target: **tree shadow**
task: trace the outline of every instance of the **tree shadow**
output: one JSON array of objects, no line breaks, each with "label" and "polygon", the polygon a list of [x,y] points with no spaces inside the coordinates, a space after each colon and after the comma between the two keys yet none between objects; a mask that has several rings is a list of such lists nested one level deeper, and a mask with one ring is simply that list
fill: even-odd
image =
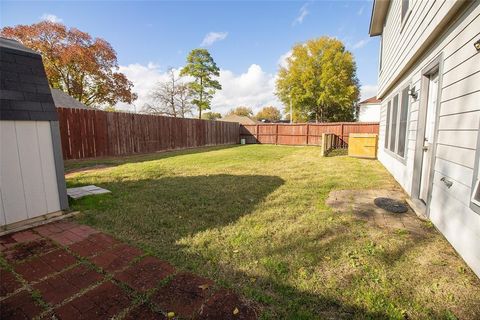
[{"label": "tree shadow", "polygon": [[[265,200],[268,195],[273,192],[283,184],[284,180],[276,176],[256,175],[233,175],[221,174],[219,175],[191,176],[170,176],[152,179],[129,181],[106,180],[98,185],[109,190],[111,194],[92,196],[77,200],[71,200],[71,207],[84,213],[83,218],[84,222],[105,227],[110,231],[123,230],[122,236],[137,234],[144,239],[156,239],[159,235],[162,239],[163,249],[167,252],[173,252],[178,249],[177,240],[190,235],[209,229],[225,226],[252,212],[255,206]],[[80,186],[79,182],[75,184],[70,183],[71,186]]]},{"label": "tree shadow", "polygon": [[[71,203],[73,209],[83,211],[79,218],[83,222],[94,226],[120,239],[136,245],[154,255],[175,265],[178,269],[192,271],[217,281],[220,285],[228,287],[253,300],[266,317],[293,319],[388,319],[392,315],[385,310],[368,309],[359,301],[341,300],[341,293],[333,294],[331,290],[302,290],[301,286],[290,282],[288,278],[293,271],[274,260],[267,260],[272,270],[264,274],[256,274],[252,284],[252,273],[235,265],[235,253],[230,252],[232,259],[226,256],[216,259],[225,250],[229,250],[232,229],[242,237],[243,228],[256,228],[254,223],[243,223],[241,227],[229,228],[242,219],[254,213],[259,206],[263,206],[271,195],[286,183],[279,176],[218,174],[194,176],[168,176],[155,179],[144,179],[121,181],[114,177],[105,177],[98,186],[111,190],[111,194],[87,197]],[[313,259],[312,265],[322,265],[324,256],[333,254],[344,255],[348,253],[339,251],[348,248],[342,244],[357,241],[359,235],[349,231],[350,221],[339,221],[312,235],[306,234],[299,239],[288,239],[267,246],[257,255],[262,258],[285,257],[297,251]],[[415,246],[423,243],[424,239],[420,238],[378,255],[376,259],[386,265],[393,264]],[[350,277],[360,277],[362,273],[342,274],[340,269],[338,278],[348,282]],[[254,251],[260,250],[253,243],[248,249]],[[432,318],[441,318],[440,314],[432,314]],[[335,289],[341,292],[342,285]],[[263,207],[258,214],[263,214]],[[383,299],[382,293],[377,294]]]}]

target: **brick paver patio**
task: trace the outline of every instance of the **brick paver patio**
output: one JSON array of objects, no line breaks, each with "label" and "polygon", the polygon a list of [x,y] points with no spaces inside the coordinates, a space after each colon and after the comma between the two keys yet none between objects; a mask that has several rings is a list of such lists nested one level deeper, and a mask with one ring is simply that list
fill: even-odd
[{"label": "brick paver patio", "polygon": [[256,319],[255,309],[231,291],[220,288],[212,281],[193,274],[178,271],[167,262],[145,254],[137,248],[130,246],[92,228],[69,221],[61,221],[47,224],[28,230],[0,237],[0,314],[2,319],[120,319],[167,319],[171,318],[192,319]]}]

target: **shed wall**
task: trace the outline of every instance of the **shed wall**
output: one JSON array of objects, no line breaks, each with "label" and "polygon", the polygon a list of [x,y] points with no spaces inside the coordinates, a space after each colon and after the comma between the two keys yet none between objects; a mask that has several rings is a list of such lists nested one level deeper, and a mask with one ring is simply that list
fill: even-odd
[{"label": "shed wall", "polygon": [[0,189],[1,198],[0,221],[1,225],[10,224],[60,210],[60,205],[50,125],[50,121],[0,121],[0,142],[1,146],[0,159]]}]

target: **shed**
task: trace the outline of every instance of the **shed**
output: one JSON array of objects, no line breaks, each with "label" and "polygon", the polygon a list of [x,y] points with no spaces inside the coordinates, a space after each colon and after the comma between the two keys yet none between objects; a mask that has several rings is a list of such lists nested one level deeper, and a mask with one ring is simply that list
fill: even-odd
[{"label": "shed", "polygon": [[27,48],[18,42],[10,39],[0,38],[0,141],[1,145],[0,160],[0,229],[9,229],[20,223],[38,220],[68,208],[58,117],[45,72],[41,55]]}]

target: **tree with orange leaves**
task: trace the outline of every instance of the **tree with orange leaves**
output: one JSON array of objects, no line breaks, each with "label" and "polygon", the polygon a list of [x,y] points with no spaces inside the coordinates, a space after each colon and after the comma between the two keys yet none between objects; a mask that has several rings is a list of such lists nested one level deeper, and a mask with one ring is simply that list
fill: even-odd
[{"label": "tree with orange leaves", "polygon": [[94,107],[113,106],[118,102],[132,103],[137,97],[132,91],[133,84],[128,80],[124,74],[117,72],[118,66],[116,53],[108,42],[100,38],[93,39],[90,35],[75,28],[68,28],[63,24],[46,21],[30,25],[18,25],[14,27],[4,27],[0,32],[3,37],[14,39],[26,46],[41,53],[44,61],[45,70],[51,87],[62,90],[86,105]]}]

